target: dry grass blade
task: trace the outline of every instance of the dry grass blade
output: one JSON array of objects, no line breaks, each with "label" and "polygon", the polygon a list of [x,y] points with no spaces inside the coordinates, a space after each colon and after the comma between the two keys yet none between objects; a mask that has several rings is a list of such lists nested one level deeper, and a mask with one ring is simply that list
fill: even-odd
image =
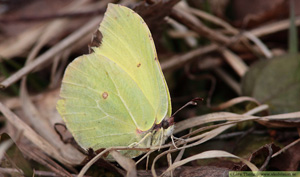
[{"label": "dry grass blade", "polygon": [[174,7],[172,12],[171,17],[183,23],[188,27],[199,34],[199,35],[204,36],[212,40],[213,41],[218,42],[222,44],[226,44],[230,42],[230,39],[226,36],[218,32],[207,27],[200,22],[195,16],[191,14],[185,9],[178,5]]},{"label": "dry grass blade", "polygon": [[234,117],[238,117],[242,118],[247,116],[238,115],[233,113],[223,112],[219,112],[217,113],[213,113],[204,115],[191,118],[181,121],[177,123],[175,128],[174,133],[175,134],[187,129],[197,126],[212,122],[228,120],[230,118]]},{"label": "dry grass blade", "polygon": [[225,21],[204,11],[201,11],[201,10],[189,7],[186,9],[195,15],[199,17],[209,21],[217,25],[221,26],[231,33],[235,35],[239,33],[239,31],[235,28]]},{"label": "dry grass blade", "polygon": [[56,159],[61,162],[65,164],[72,164],[75,162],[69,161],[68,161],[62,157],[62,155],[57,152],[57,149],[50,144],[33,130],[24,122],[17,116],[11,111],[8,109],[0,102],[0,110],[9,122],[16,127],[19,131],[23,133],[24,136],[28,139],[34,144],[41,149],[50,156],[54,157]]},{"label": "dry grass blade", "polygon": [[1,57],[6,58],[8,59],[19,55],[29,48],[34,44],[45,28],[45,24],[42,24],[35,26],[18,35],[17,36],[6,41],[1,43],[0,48],[0,53]]},{"label": "dry grass blade", "polygon": [[186,139],[184,143],[189,142],[187,143],[191,142],[196,141],[196,142],[187,145],[177,149],[188,148],[193,147],[203,143],[219,135],[228,129],[236,125],[237,124],[232,123],[228,125],[226,125],[226,124],[209,131],[197,136],[196,136]]},{"label": "dry grass blade", "polygon": [[24,175],[23,171],[18,170],[20,169],[8,168],[4,168],[0,167],[0,174],[4,176],[4,174],[9,174],[13,176],[24,176]]},{"label": "dry grass blade", "polygon": [[86,164],[85,165],[81,170],[79,174],[78,173],[78,177],[83,177],[84,175],[91,166],[106,153],[108,153],[111,149],[112,148],[107,148],[109,149],[106,149],[100,153],[98,154]]},{"label": "dry grass blade", "polygon": [[161,68],[165,71],[169,71],[172,69],[174,69],[181,66],[186,63],[190,61],[196,57],[206,54],[213,51],[217,49],[219,47],[215,44],[212,44],[210,45],[196,49],[195,49],[191,51],[181,55],[175,56],[166,61],[161,63]]},{"label": "dry grass blade", "polygon": [[229,50],[228,49],[225,49],[221,50],[221,52],[225,58],[226,60],[236,72],[241,78],[247,71],[248,69],[248,67],[241,58]]},{"label": "dry grass blade", "polygon": [[[32,147],[24,145],[20,145],[19,147],[23,154],[25,154],[31,159],[46,167],[57,174],[57,175],[67,177],[72,177],[72,175],[65,169],[61,166],[55,161],[45,154],[44,153],[42,150]],[[69,166],[69,170],[76,171],[74,168],[70,167]]]},{"label": "dry grass blade", "polygon": [[18,71],[2,82],[0,84],[0,88],[5,88],[9,86],[14,83],[37,67],[46,62],[52,59],[56,55],[60,53],[68,47],[74,43],[75,43],[88,33],[96,29],[96,28],[99,24],[101,18],[98,17],[91,20],[81,28],[70,35],[56,45],[40,56],[33,62],[29,65],[25,67],[24,67]]},{"label": "dry grass blade", "polygon": [[187,28],[176,21],[170,18],[166,18],[166,21],[175,29],[177,33],[173,32],[173,35],[171,30],[171,33],[169,33],[173,36],[171,37],[183,37],[187,44],[191,47],[196,47],[197,45],[197,40],[194,38],[198,36],[192,36],[193,34],[197,34],[195,33],[190,33],[188,29]]},{"label": "dry grass blade", "polygon": [[[170,152],[169,154],[168,152],[167,157],[168,166],[171,166],[172,164],[172,157]],[[173,174],[174,170],[171,170],[170,172],[165,175],[168,176],[173,177]],[[172,147],[171,146],[171,148],[172,148]]]},{"label": "dry grass blade", "polygon": [[[187,158],[183,160],[174,163],[160,176],[162,176],[166,173],[177,168],[178,167],[182,166],[187,163],[192,161],[197,160],[211,158],[217,158],[224,157],[231,158],[235,158],[240,160],[244,163],[253,171],[259,171],[257,167],[255,165],[248,161],[239,157],[224,151],[214,150],[210,150],[212,151],[206,151],[193,156]],[[157,176],[156,173],[154,169],[152,169],[152,174],[155,176]]]},{"label": "dry grass blade", "polygon": [[[259,37],[274,33],[280,31],[284,30],[289,28],[290,24],[290,19],[285,19],[287,20],[284,20],[276,22],[262,26],[258,28],[256,28],[252,30],[250,30],[251,33],[256,36]],[[300,25],[300,17],[296,17],[298,18],[295,18],[295,25],[298,26]]]},{"label": "dry grass blade", "polygon": [[299,119],[300,117],[300,111],[298,112],[287,113],[281,114],[273,115],[262,117],[261,120],[266,121],[274,120],[278,120],[293,119]]},{"label": "dry grass blade", "polygon": [[247,32],[247,31],[242,34],[245,36],[256,44],[265,56],[267,58],[272,58],[273,56],[272,52],[268,49],[266,45],[256,36],[254,35],[250,32]]},{"label": "dry grass blade", "polygon": [[212,108],[214,110],[222,110],[230,107],[237,104],[247,101],[256,103],[257,105],[261,105],[255,98],[244,96],[240,97],[234,98],[223,103],[219,104],[219,105]]},{"label": "dry grass blade", "polygon": [[217,136],[228,129],[236,125],[237,124],[232,123],[228,125],[226,125],[226,124],[209,131],[205,133],[187,139],[182,143],[197,141],[191,144],[186,145],[177,149],[188,148],[193,147],[201,144]]},{"label": "dry grass blade", "polygon": [[9,139],[5,141],[0,144],[0,162],[1,162],[4,155],[7,149],[8,149],[13,145],[13,141],[10,139]]},{"label": "dry grass blade", "polygon": [[[264,120],[262,119],[266,117],[250,116],[252,115],[266,110],[269,109],[268,105],[261,105],[249,111],[242,115],[238,114],[225,112],[213,113],[195,117],[184,120],[177,123],[175,128],[174,133],[177,133],[182,131],[196,126],[203,125],[209,123],[221,121],[229,121],[225,123],[208,126],[203,127],[197,130],[195,130],[190,134],[189,135],[197,133],[207,130],[219,127],[226,125],[232,124],[249,120]],[[288,113],[288,115],[285,114],[281,114],[283,115],[279,117],[282,118],[283,116],[291,118],[296,118],[298,114],[297,115],[297,112],[293,114]],[[267,117],[266,115],[267,119],[268,121],[268,115]]]},{"label": "dry grass blade", "polygon": [[255,114],[269,109],[269,105],[265,104],[264,104],[262,105],[261,105],[250,110],[247,112],[243,114],[245,115],[254,115]]},{"label": "dry grass blade", "polygon": [[[141,161],[145,159],[145,158],[149,158],[149,155],[156,150],[151,150],[144,155],[135,163],[136,165],[140,163]],[[148,167],[148,159],[147,160],[147,165]],[[149,168],[145,168],[147,169]]]},{"label": "dry grass blade", "polygon": [[135,162],[131,159],[122,155],[118,152],[114,150],[110,152],[110,153],[114,158],[127,172],[126,176],[129,177],[136,177],[137,175],[136,167]]},{"label": "dry grass blade", "polygon": [[[181,149],[174,161],[175,162],[177,162],[181,160],[184,154],[185,150],[185,148],[184,148],[182,149]],[[190,129],[189,133],[193,132],[192,131],[192,129]],[[186,143],[184,144],[182,145],[185,146],[188,144]],[[190,136],[186,137],[189,138],[189,137]]]}]

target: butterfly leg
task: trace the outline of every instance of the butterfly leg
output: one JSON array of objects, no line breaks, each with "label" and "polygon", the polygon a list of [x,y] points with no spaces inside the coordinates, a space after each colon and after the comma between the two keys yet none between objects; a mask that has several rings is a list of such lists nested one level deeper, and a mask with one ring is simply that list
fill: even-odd
[{"label": "butterfly leg", "polygon": [[160,139],[159,148],[158,150],[159,152],[162,145],[164,142],[163,143],[164,139],[164,135],[163,137],[164,133],[163,134],[164,130],[165,129],[161,128],[162,134],[161,132],[159,139]]},{"label": "butterfly leg", "polygon": [[174,137],[176,136],[171,135],[171,138],[175,139],[174,140],[186,142],[186,140],[182,138]]},{"label": "butterfly leg", "polygon": [[176,137],[175,138],[172,134],[171,137],[171,138],[173,146],[177,149],[179,148],[177,147],[174,140]]}]

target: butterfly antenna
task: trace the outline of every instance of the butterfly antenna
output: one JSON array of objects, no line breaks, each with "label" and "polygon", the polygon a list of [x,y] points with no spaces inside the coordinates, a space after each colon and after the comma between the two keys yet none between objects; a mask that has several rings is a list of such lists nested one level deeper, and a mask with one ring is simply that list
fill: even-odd
[{"label": "butterfly antenna", "polygon": [[197,101],[203,101],[203,98],[197,98],[199,97],[195,98],[190,101],[177,110],[175,113],[173,113],[171,117],[173,117],[180,111],[186,107],[190,105],[197,105]]}]

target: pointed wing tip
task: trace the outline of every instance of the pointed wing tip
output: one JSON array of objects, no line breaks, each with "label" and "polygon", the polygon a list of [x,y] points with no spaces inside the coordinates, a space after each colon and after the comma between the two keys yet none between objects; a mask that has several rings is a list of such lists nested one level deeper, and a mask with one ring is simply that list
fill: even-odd
[{"label": "pointed wing tip", "polygon": [[110,11],[111,9],[122,8],[128,8],[119,4],[109,3],[108,2],[107,11]]}]

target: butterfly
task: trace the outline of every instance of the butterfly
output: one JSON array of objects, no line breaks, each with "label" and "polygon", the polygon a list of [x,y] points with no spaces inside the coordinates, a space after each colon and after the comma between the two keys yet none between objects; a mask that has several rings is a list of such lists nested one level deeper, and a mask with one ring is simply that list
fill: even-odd
[{"label": "butterfly", "polygon": [[[100,47],[92,47],[92,53],[78,57],[68,65],[63,77],[59,100],[57,104],[57,109],[64,121],[68,129],[72,134],[77,143],[83,148],[97,150],[103,148],[122,146],[132,146],[140,148],[145,148],[155,146],[160,146],[172,134],[174,127],[171,115],[171,103],[169,91],[157,57],[155,46],[150,31],[142,18],[134,11],[124,6],[113,4],[108,4],[107,10],[98,30],[102,36]],[[133,158],[144,152],[140,151],[126,150],[121,152],[125,156]]]}]

